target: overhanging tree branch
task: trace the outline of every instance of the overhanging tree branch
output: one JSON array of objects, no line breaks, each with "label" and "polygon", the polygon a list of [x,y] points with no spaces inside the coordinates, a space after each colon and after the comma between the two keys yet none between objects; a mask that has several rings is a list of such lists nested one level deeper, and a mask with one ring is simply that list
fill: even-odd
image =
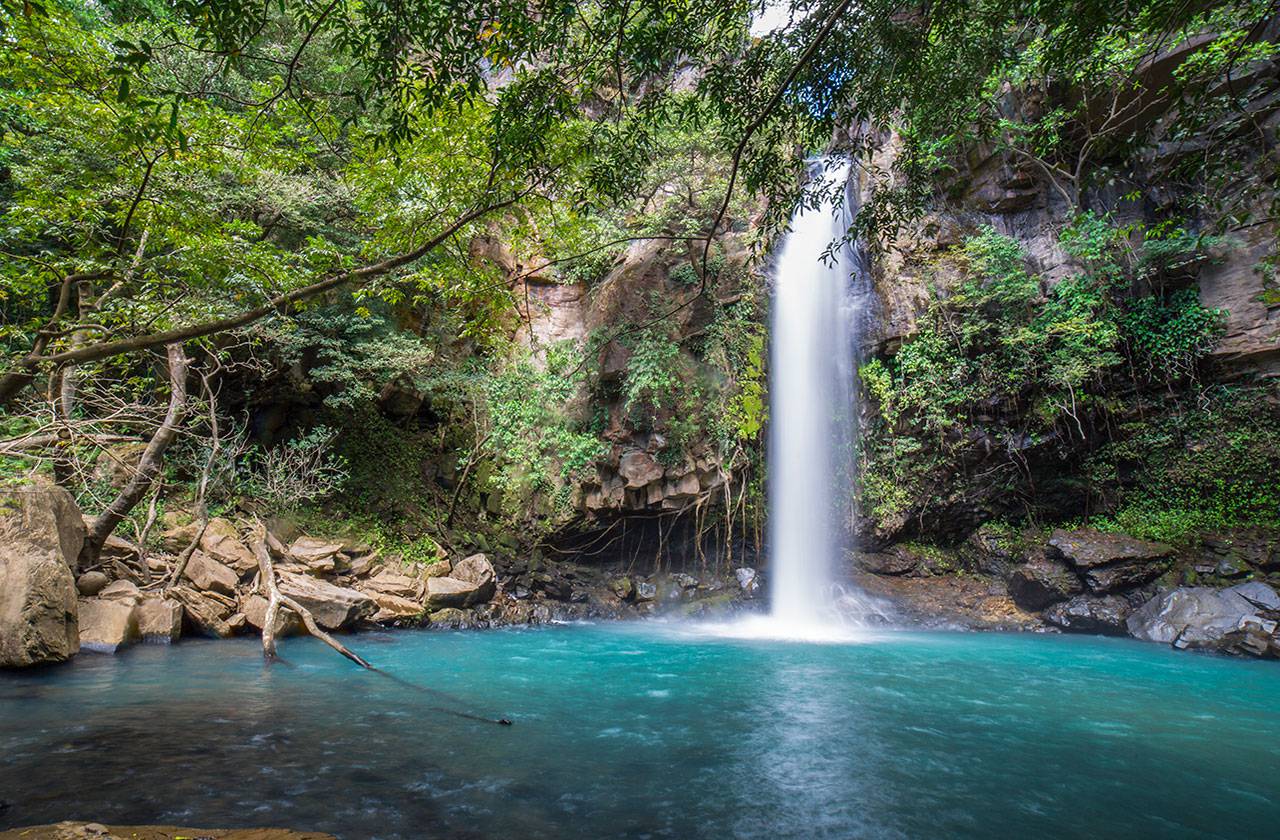
[{"label": "overhanging tree branch", "polygon": [[394,271],[419,259],[444,242],[468,224],[489,214],[513,205],[530,191],[526,189],[513,194],[504,200],[479,207],[459,217],[447,227],[417,248],[362,267],[339,272],[314,283],[273,297],[263,305],[226,317],[206,322],[133,337],[83,346],[45,355],[37,351],[20,360],[14,369],[0,377],[0,407],[6,403],[31,381],[40,364],[67,365],[88,363],[173,343],[179,343],[244,327],[271,314],[288,311],[290,306],[349,284],[363,284]]}]

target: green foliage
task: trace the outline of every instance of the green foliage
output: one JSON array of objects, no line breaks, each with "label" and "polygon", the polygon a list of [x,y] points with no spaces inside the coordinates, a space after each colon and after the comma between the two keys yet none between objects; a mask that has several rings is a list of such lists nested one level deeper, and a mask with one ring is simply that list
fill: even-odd
[{"label": "green foliage", "polygon": [[384,385],[401,378],[411,385],[427,375],[435,356],[431,347],[411,332],[399,329],[385,315],[357,309],[348,303],[305,311],[290,318],[266,322],[255,332],[278,354],[285,365],[298,366],[310,382],[316,383],[325,394],[323,403],[330,408],[351,408],[359,403],[374,400]]},{"label": "green foliage", "polygon": [[1244,525],[1280,525],[1280,486],[1274,477],[1280,473],[1280,418],[1275,409],[1273,397],[1264,390],[1215,387],[1188,397],[1164,411],[1123,424],[1119,439],[1103,447],[1087,463],[1092,480],[1099,486],[1109,489],[1108,505],[1115,513],[1093,520],[1090,524],[1153,539],[1178,542],[1204,531]]},{"label": "green foliage", "polygon": [[[864,438],[861,494],[864,509],[878,519],[889,520],[963,490],[971,480],[964,465],[981,457],[978,441],[988,441],[1013,453],[1048,441],[1068,456],[1074,441],[1085,445],[1097,419],[1109,412],[1111,391],[1119,384],[1167,385],[1194,377],[1196,365],[1218,337],[1221,314],[1203,308],[1190,290],[1134,297],[1125,293],[1137,276],[1159,281],[1155,261],[1129,251],[1129,230],[1115,227],[1104,217],[1084,213],[1063,231],[1062,246],[1085,267],[1082,273],[1062,279],[1044,295],[1026,270],[1023,255],[1014,241],[987,228],[968,240],[958,254],[964,277],[950,296],[936,296],[917,324],[918,331],[892,358],[872,360],[861,368],[861,380],[878,407],[881,420]],[[1022,471],[996,468],[985,476],[1005,493],[1019,493]]]},{"label": "green foliage", "polygon": [[595,460],[603,456],[606,445],[592,433],[586,420],[573,412],[572,405],[583,391],[584,376],[579,362],[581,349],[571,341],[549,347],[542,367],[529,357],[515,359],[497,373],[482,375],[479,386],[490,428],[486,450],[492,453],[498,468],[489,483],[500,492],[511,514],[528,514],[536,497],[543,499],[556,514],[568,512],[571,483],[588,477]]},{"label": "green foliage", "polygon": [[338,432],[334,429],[318,426],[278,446],[267,449],[258,448],[250,452],[247,459],[248,467],[245,487],[252,498],[266,505],[268,510],[289,512],[325,500],[341,489],[348,479],[347,465],[343,458],[331,451]]},{"label": "green foliage", "polygon": [[664,409],[673,407],[681,379],[682,358],[679,345],[672,336],[670,325],[657,324],[647,327],[636,334],[631,342],[632,355],[628,363],[624,387],[624,409],[645,428],[653,428],[657,421],[657,414]]},{"label": "green foliage", "polygon": [[1173,293],[1163,300],[1154,296],[1133,301],[1124,316],[1122,323],[1132,349],[1154,369],[1169,374],[1183,375],[1191,373],[1197,360],[1209,350],[1222,333],[1222,312],[1207,309],[1200,304],[1196,290],[1184,289]]},{"label": "green foliage", "polygon": [[426,496],[425,467],[436,455],[432,442],[421,432],[396,426],[377,410],[376,406],[367,402],[357,404],[349,409],[325,411],[324,419],[342,430],[334,443],[335,452],[345,461],[349,475],[343,492],[337,501],[351,513],[373,512],[392,519],[430,512],[430,500]]}]

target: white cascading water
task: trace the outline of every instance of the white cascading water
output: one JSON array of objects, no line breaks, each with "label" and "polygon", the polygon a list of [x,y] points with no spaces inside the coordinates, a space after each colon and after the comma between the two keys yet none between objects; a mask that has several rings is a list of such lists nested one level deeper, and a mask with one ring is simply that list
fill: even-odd
[{"label": "white cascading water", "polygon": [[[854,456],[857,423],[856,356],[861,328],[872,299],[865,257],[857,245],[841,244],[856,209],[850,193],[849,200],[798,210],[777,254],[774,275],[771,339],[768,541],[771,596],[770,622],[780,635],[815,636],[839,626],[860,625],[885,613],[876,600],[837,584],[837,571],[845,548],[848,517],[853,498]],[[836,186],[847,184],[848,167],[823,171],[820,163],[815,175]]]}]

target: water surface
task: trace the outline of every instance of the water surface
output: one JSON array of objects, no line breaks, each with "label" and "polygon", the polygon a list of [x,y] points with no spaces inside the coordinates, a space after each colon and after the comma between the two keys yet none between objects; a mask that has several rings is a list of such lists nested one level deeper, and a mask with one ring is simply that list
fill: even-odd
[{"label": "water surface", "polygon": [[[1184,654],[1127,640],[1023,635],[887,633],[860,643],[808,644],[717,638],[655,626],[609,625],[461,633],[402,632],[354,637],[360,652],[410,683],[433,686],[448,697],[357,669],[308,638],[284,642],[287,666],[264,667],[254,640],[134,648],[115,658],[83,655],[66,667],[0,678],[0,828],[74,818],[111,822],[281,826],[330,831],[342,838],[731,837],[1274,837],[1280,815],[1280,665]],[[509,728],[448,714],[441,707],[514,720]]]}]

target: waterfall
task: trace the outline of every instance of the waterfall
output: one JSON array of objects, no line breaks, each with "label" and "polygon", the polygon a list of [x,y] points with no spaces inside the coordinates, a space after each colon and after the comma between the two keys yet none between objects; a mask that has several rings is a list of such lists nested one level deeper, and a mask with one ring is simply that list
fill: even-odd
[{"label": "waterfall", "polygon": [[[857,423],[856,357],[862,328],[872,297],[865,254],[858,244],[842,242],[857,207],[851,190],[846,200],[798,210],[775,258],[771,334],[768,544],[771,594],[771,624],[783,635],[810,635],[836,624],[860,624],[884,612],[875,600],[836,584],[847,541],[849,515],[853,501]],[[820,162],[813,173],[835,188],[849,180],[848,165],[826,171]]]}]

